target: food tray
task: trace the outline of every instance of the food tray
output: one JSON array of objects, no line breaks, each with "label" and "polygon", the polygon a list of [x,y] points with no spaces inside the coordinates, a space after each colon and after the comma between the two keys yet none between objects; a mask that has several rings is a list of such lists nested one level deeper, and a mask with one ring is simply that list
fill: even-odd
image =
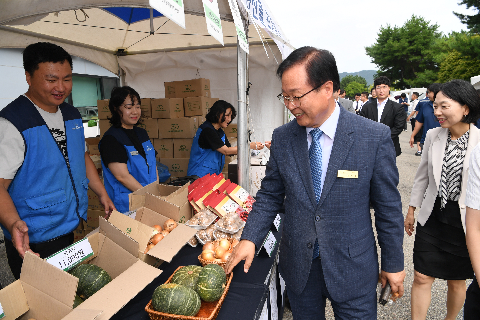
[{"label": "food tray", "polygon": [[[205,209],[195,214],[192,218],[188,220],[185,224],[186,225],[192,228],[199,230],[203,230],[207,228],[219,217],[208,209]],[[199,225],[195,224],[191,225],[189,222],[195,217],[202,213],[207,215],[207,224],[205,225]]]},{"label": "food tray", "polygon": [[[233,273],[227,274],[226,285],[224,291],[222,295],[219,300],[212,302],[206,302],[202,300],[200,309],[196,316],[191,316],[177,315],[159,312],[154,310],[152,306],[152,301],[151,299],[144,309],[148,313],[151,320],[173,320],[177,319],[188,320],[211,320],[216,319],[222,305],[227,294],[233,277]],[[184,266],[179,266],[175,271],[169,278],[165,283],[170,283],[175,272]]]},{"label": "food tray", "polygon": [[215,224],[215,227],[219,230],[226,233],[230,234],[234,234],[236,233],[245,226],[246,222],[240,219],[238,220],[241,220],[237,223],[239,223],[239,227],[235,229],[231,230],[228,230],[218,225],[218,220]]}]

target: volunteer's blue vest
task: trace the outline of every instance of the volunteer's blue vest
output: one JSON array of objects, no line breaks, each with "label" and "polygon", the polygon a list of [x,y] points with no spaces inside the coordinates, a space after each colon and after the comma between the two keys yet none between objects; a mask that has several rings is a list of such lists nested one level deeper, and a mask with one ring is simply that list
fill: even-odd
[{"label": "volunteer's blue vest", "polygon": [[[124,131],[120,128],[112,127],[105,132],[104,136],[111,135],[125,148],[128,156],[127,165],[128,171],[143,187],[157,180],[155,151],[146,131],[144,129],[134,126],[133,129],[143,147],[146,155],[146,159],[142,157],[138,151],[134,148],[133,144]],[[132,192],[116,179],[110,170],[105,165],[102,160],[103,175],[105,187],[108,194],[118,211],[124,213],[129,211],[129,199],[128,195]],[[99,149],[101,143],[100,140]]]},{"label": "volunteer's blue vest", "polygon": [[[70,167],[68,167],[62,152],[37,109],[26,97],[21,96],[0,111],[0,116],[7,119],[16,127],[23,137],[25,144],[25,150],[24,161],[9,186],[8,191],[22,220],[27,223],[30,243],[37,243],[47,241],[71,232],[78,226],[81,218],[86,220],[88,201],[87,193],[88,187],[88,181],[86,177],[85,156],[85,144],[84,131],[81,116],[78,110],[74,107],[64,103],[59,106],[64,120],[67,145],[67,150]],[[2,226],[6,238],[11,239],[9,232]]]},{"label": "volunteer's blue vest", "polygon": [[[209,173],[212,174],[214,173],[219,174],[221,173],[225,163],[225,156],[219,152],[215,150],[209,149],[204,149],[200,147],[198,142],[200,135],[204,128],[209,127],[216,130],[212,124],[208,121],[205,121],[198,129],[192,143],[190,157],[187,174],[189,176],[195,175],[201,177],[205,176]],[[221,138],[224,143],[225,141],[225,134],[222,129],[223,136]]]}]

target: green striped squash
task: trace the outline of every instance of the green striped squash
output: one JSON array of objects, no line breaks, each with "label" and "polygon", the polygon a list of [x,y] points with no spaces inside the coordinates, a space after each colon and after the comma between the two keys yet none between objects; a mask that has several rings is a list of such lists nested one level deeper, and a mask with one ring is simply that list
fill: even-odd
[{"label": "green striped squash", "polygon": [[76,294],[73,305],[73,309],[75,308],[83,302],[83,300],[77,295]]},{"label": "green striped squash", "polygon": [[161,312],[172,314],[190,316],[195,316],[199,311],[201,304],[200,298],[195,291],[185,286],[173,283],[168,283],[159,286],[155,290],[152,297],[152,306],[154,310]]},{"label": "green striped squash", "polygon": [[111,281],[112,279],[105,270],[95,265],[91,264],[82,264],[73,269],[70,273],[79,279],[77,290],[77,295],[81,298],[85,300],[87,299]]},{"label": "green striped squash", "polygon": [[224,291],[225,287],[226,280],[226,276],[225,272],[223,268],[216,264],[209,264],[203,267],[199,275],[197,286],[196,290],[202,300],[209,302],[215,301],[219,299],[222,295]]},{"label": "green striped squash", "polygon": [[195,290],[198,281],[198,277],[203,267],[195,265],[190,265],[182,268],[176,271],[171,280],[171,283],[174,283],[183,285],[190,288],[191,289]]}]

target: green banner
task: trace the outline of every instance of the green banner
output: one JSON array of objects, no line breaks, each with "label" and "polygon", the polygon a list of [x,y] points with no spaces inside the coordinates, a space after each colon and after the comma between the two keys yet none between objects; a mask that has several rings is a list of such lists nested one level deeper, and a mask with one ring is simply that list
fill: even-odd
[{"label": "green banner", "polygon": [[244,32],[236,25],[236,28],[237,34],[241,40],[247,44],[248,44],[248,41]]},{"label": "green banner", "polygon": [[208,6],[204,5],[205,11],[206,16],[211,20],[212,20],[217,27],[221,29],[222,29],[220,18],[211,10]]}]

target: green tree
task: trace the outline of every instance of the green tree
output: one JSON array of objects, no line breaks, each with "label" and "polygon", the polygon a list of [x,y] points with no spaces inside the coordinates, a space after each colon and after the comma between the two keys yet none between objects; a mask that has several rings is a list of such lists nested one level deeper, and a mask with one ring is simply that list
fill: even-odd
[{"label": "green tree", "polygon": [[389,77],[396,87],[402,89],[415,86],[426,86],[431,83],[430,79],[432,75],[437,73],[439,69],[435,59],[436,53],[433,49],[436,40],[441,38],[442,34],[438,30],[439,26],[436,24],[432,25],[423,18],[414,15],[401,27],[392,27],[389,25],[380,28],[376,43],[371,46],[365,48],[367,54],[372,58],[372,62],[379,66],[377,76],[383,75]]},{"label": "green tree", "polygon": [[479,33],[480,31],[480,1],[478,0],[463,0],[457,4],[461,5],[465,4],[467,7],[467,9],[474,8],[477,10],[477,14],[473,15],[466,15],[454,12],[454,13],[460,20],[463,24],[466,24],[470,31],[474,32],[475,33]]},{"label": "green tree", "polygon": [[340,89],[346,90],[347,86],[352,82],[356,82],[357,83],[362,84],[366,87],[367,86],[367,82],[366,79],[358,75],[347,75],[341,79],[340,84]]},{"label": "green tree", "polygon": [[469,32],[454,32],[447,37],[442,38],[437,44],[438,52],[437,60],[440,66],[440,70],[438,74],[438,82],[445,82],[454,79],[463,79],[469,81],[471,77],[475,76],[480,74],[480,35]]},{"label": "green tree", "polygon": [[354,82],[350,82],[344,90],[345,90],[346,94],[349,98],[354,98],[354,97],[356,93],[360,93],[364,91],[367,91],[366,82],[365,84],[352,81]]}]

